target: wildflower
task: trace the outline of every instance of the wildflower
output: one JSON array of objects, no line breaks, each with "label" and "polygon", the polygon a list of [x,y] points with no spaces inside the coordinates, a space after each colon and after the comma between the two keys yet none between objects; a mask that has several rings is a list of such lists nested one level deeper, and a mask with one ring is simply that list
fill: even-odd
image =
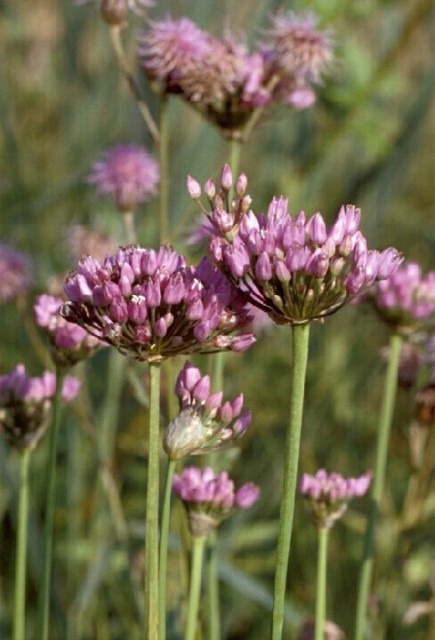
[{"label": "wildflower", "polygon": [[[50,417],[52,400],[55,394],[56,386],[56,376],[46,370],[41,377],[31,377],[27,376],[24,365],[20,363],[11,373],[0,376],[0,429],[12,445],[19,449],[34,449],[48,426]],[[80,384],[78,379],[71,377],[65,377],[63,382],[62,393],[63,400],[68,402],[74,399],[79,390]]]},{"label": "wildflower", "polygon": [[121,353],[143,361],[161,361],[172,356],[197,352],[213,352],[225,350],[241,351],[249,347],[255,340],[251,334],[232,336],[233,332],[249,324],[251,318],[245,307],[245,301],[224,277],[204,259],[195,267],[187,267],[184,258],[167,246],[162,246],[158,252],[135,245],[127,245],[102,263],[89,256],[80,260],[76,270],[67,279],[64,292],[69,300],[62,308],[61,313],[64,318],[81,326],[90,334],[108,344],[115,346]]},{"label": "wildflower", "polygon": [[184,469],[180,475],[175,474],[173,481],[173,490],[176,496],[182,500],[188,513],[190,531],[195,538],[205,536],[215,528],[236,509],[248,509],[258,500],[260,493],[259,489],[254,483],[246,483],[235,492],[234,482],[225,471],[216,475],[210,467],[200,468],[192,466]]},{"label": "wildflower", "polygon": [[229,279],[246,297],[250,303],[264,311],[278,324],[302,324],[321,319],[335,312],[356,295],[366,290],[375,281],[389,277],[403,259],[395,249],[390,248],[380,253],[367,248],[367,243],[359,228],[361,211],[352,205],[342,207],[334,224],[328,230],[321,214],[317,213],[307,220],[304,211],[293,217],[289,214],[287,199],[275,197],[269,205],[267,215],[261,214],[257,216],[249,208],[252,200],[245,192],[242,197],[233,199],[230,206],[218,196],[209,203],[212,209],[207,215],[206,232],[211,235],[210,252],[213,260]]},{"label": "wildflower", "polygon": [[85,330],[63,318],[59,313],[64,301],[60,297],[44,294],[37,297],[34,306],[34,312],[36,323],[47,330],[50,341],[53,360],[57,364],[64,367],[68,367],[72,366],[92,353],[99,347],[103,345],[98,339],[88,334]]},{"label": "wildflower", "polygon": [[125,213],[132,212],[138,203],[144,202],[156,193],[159,177],[159,168],[157,163],[154,159],[144,148],[128,144],[115,146],[107,151],[101,160],[94,164],[92,171],[86,180],[91,184],[95,184],[99,194],[112,194],[120,211]]},{"label": "wildflower", "polygon": [[4,303],[20,297],[26,293],[31,284],[30,265],[28,258],[24,254],[5,244],[0,244],[0,271],[1,275],[0,282],[0,303]]},{"label": "wildflower", "polygon": [[118,245],[113,238],[103,231],[96,229],[92,229],[80,224],[74,224],[69,226],[66,230],[64,239],[70,257],[75,261],[79,259],[82,255],[91,255],[99,260],[104,260],[105,256],[117,250]]},{"label": "wildflower", "polygon": [[314,476],[307,474],[303,474],[300,484],[300,491],[305,499],[309,510],[316,524],[320,528],[331,528],[335,523],[346,511],[348,502],[355,497],[359,497],[365,495],[369,488],[372,477],[372,472],[367,472],[358,478],[345,478],[341,475],[337,473],[332,473],[328,474],[324,469],[320,469]]},{"label": "wildflower", "polygon": [[234,441],[243,436],[248,428],[251,421],[251,411],[242,412],[243,404],[243,393],[239,395],[231,401],[222,402],[223,395],[222,391],[210,393],[210,376],[202,376],[200,370],[187,362],[181,370],[176,381],[175,391],[179,400],[180,412],[170,423],[165,432],[163,443],[164,448],[170,458],[175,460],[188,455],[198,455],[203,454],[232,445]]}]

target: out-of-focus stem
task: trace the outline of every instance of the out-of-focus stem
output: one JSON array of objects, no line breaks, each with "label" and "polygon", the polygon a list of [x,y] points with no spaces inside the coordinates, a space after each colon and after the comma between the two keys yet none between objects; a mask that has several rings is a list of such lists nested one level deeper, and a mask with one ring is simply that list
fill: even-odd
[{"label": "out-of-focus stem", "polygon": [[207,575],[208,607],[208,636],[209,640],[220,640],[221,636],[220,615],[219,581],[218,574],[217,539],[217,535],[216,531],[211,531],[208,537],[208,552]]},{"label": "out-of-focus stem", "polygon": [[27,545],[28,498],[28,475],[30,455],[31,451],[27,448],[20,451],[19,468],[19,493],[18,516],[17,541],[15,573],[15,590],[14,613],[14,640],[23,640],[25,637],[25,617],[26,567]]},{"label": "out-of-focus stem", "polygon": [[134,219],[134,211],[128,211],[122,213],[123,217],[124,225],[127,241],[130,244],[135,244],[137,241]]},{"label": "out-of-focus stem", "polygon": [[160,134],[159,155],[160,177],[160,190],[159,213],[160,235],[160,243],[169,242],[168,214],[169,192],[169,129],[168,106],[169,102],[167,94],[160,95],[160,107],[159,126]]},{"label": "out-of-focus stem", "polygon": [[189,600],[187,624],[186,629],[185,640],[195,640],[197,627],[199,606],[201,587],[201,582],[202,566],[205,544],[207,539],[204,535],[200,537],[193,537],[193,543],[191,569],[191,576]]},{"label": "out-of-focus stem", "polygon": [[315,626],[315,640],[324,640],[324,630],[326,618],[326,595],[327,591],[326,587],[327,581],[327,551],[329,528],[323,527],[318,529],[318,549],[317,572],[316,595]]},{"label": "out-of-focus stem", "polygon": [[166,640],[166,595],[167,573],[168,537],[169,537],[170,511],[172,487],[172,483],[176,462],[168,459],[165,487],[164,499],[162,513],[160,540],[160,559],[159,566],[160,586],[159,584],[160,592],[159,604],[160,608],[159,635],[160,640]]}]

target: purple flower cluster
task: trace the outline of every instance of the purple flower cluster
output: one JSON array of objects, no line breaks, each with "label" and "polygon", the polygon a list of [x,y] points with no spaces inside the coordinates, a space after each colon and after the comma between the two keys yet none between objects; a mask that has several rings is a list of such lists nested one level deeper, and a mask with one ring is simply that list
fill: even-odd
[{"label": "purple flower cluster", "polygon": [[338,473],[329,473],[320,468],[314,476],[307,474],[303,474],[300,483],[300,491],[307,503],[311,514],[316,524],[320,528],[331,528],[334,524],[346,511],[348,502],[355,497],[360,497],[366,494],[371,483],[372,475],[369,471],[357,478],[346,478]]},{"label": "purple flower cluster", "polygon": [[218,526],[221,521],[228,516],[236,509],[248,509],[259,499],[260,493],[259,489],[254,483],[246,483],[235,492],[234,482],[225,471],[217,474],[209,467],[201,468],[191,466],[184,469],[180,475],[175,474],[173,481],[173,490],[176,496],[182,500],[187,510],[189,518],[189,524],[192,535],[199,536],[207,535],[209,531]]},{"label": "purple flower cluster", "polygon": [[59,313],[64,301],[58,297],[46,294],[42,294],[36,298],[34,306],[34,312],[36,323],[47,330],[51,344],[53,360],[59,365],[66,367],[72,366],[81,360],[87,357],[100,346],[105,346],[101,341],[90,335],[82,328],[64,319]]},{"label": "purple flower cluster", "polygon": [[27,256],[8,245],[4,244],[0,244],[0,304],[13,300],[25,294],[30,286],[32,281],[30,273],[30,264]]},{"label": "purple flower cluster", "polygon": [[159,168],[157,163],[154,159],[144,148],[129,144],[114,146],[106,152],[102,159],[94,164],[92,171],[86,180],[91,184],[96,185],[98,193],[113,195],[117,206],[122,212],[133,212],[138,203],[144,202],[156,193],[159,180]]},{"label": "purple flower cluster", "polygon": [[[19,449],[34,448],[46,430],[51,412],[51,405],[56,389],[56,376],[46,370],[41,377],[31,377],[27,376],[24,365],[20,363],[13,371],[0,377],[0,428],[12,445]],[[71,377],[65,377],[63,382],[62,393],[63,400],[68,402],[75,398],[80,388],[80,383],[78,379]]]},{"label": "purple flower cluster", "polygon": [[212,210],[208,217],[206,232],[211,235],[210,250],[212,258],[234,285],[240,289],[251,303],[267,313],[277,324],[303,324],[334,313],[353,297],[364,291],[377,280],[388,279],[403,259],[393,247],[381,252],[368,250],[366,240],[359,229],[361,214],[360,210],[350,205],[342,207],[335,222],[328,230],[321,214],[317,213],[307,220],[304,211],[293,217],[289,214],[287,199],[274,197],[268,208],[267,215],[261,214],[257,217],[249,207],[251,199],[245,192],[247,184],[246,176],[240,176],[236,184],[243,182],[242,196],[234,200],[230,211],[221,197],[209,200]]},{"label": "purple flower cluster", "polygon": [[226,350],[242,351],[248,348],[255,340],[251,333],[232,337],[234,331],[249,324],[251,318],[246,308],[244,299],[219,272],[205,258],[195,267],[187,267],[185,259],[167,246],[162,246],[158,252],[130,244],[111,256],[107,256],[103,264],[89,256],[80,260],[75,271],[66,279],[65,294],[70,301],[63,305],[61,312],[64,318],[83,327],[89,334],[117,348],[121,353],[143,361],[160,361],[172,356],[197,352],[214,352]]},{"label": "purple flower cluster", "polygon": [[272,26],[265,41],[250,52],[242,42],[230,34],[222,38],[217,38],[202,30],[188,18],[173,19],[169,17],[151,24],[150,29],[141,35],[139,50],[145,72],[153,83],[157,85],[159,91],[179,94],[188,102],[193,104],[210,120],[230,135],[237,137],[256,109],[279,103],[289,104],[296,108],[310,107],[316,99],[312,84],[320,81],[321,74],[328,66],[332,58],[331,39],[327,33],[316,30],[316,18],[310,14],[298,17],[291,13],[287,14],[282,13],[272,18]]},{"label": "purple flower cluster", "polygon": [[242,412],[243,404],[243,393],[239,395],[231,401],[222,402],[223,396],[222,391],[210,393],[210,379],[208,375],[202,376],[200,370],[187,362],[181,370],[176,381],[175,392],[179,399],[180,412],[169,424],[164,435],[163,446],[169,457],[174,460],[181,458],[187,455],[198,455],[208,453],[232,445],[237,440],[244,435],[251,422],[251,411]]},{"label": "purple flower cluster", "polygon": [[397,329],[406,330],[414,329],[425,321],[434,316],[435,308],[435,272],[431,271],[424,275],[418,263],[409,262],[402,265],[386,280],[375,284],[367,293],[363,300],[368,300],[373,304],[383,320]]}]

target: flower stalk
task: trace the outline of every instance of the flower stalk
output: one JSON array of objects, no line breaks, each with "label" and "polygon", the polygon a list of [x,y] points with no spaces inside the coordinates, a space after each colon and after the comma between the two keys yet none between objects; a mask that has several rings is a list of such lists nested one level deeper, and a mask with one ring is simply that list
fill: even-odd
[{"label": "flower stalk", "polygon": [[31,451],[28,447],[20,451],[19,462],[19,494],[18,517],[17,543],[15,573],[15,592],[14,615],[14,640],[23,640],[25,637],[25,612],[26,568],[27,542],[28,500],[28,476],[30,456]]},{"label": "flower stalk", "polygon": [[186,627],[185,640],[195,640],[198,618],[199,604],[200,600],[202,567],[205,545],[208,536],[193,536],[193,543],[191,567],[191,578],[189,598],[187,623]]},{"label": "flower stalk", "polygon": [[160,580],[159,587],[160,591],[159,602],[160,609],[159,630],[159,640],[166,640],[166,594],[167,572],[168,540],[169,534],[170,514],[172,487],[173,477],[176,465],[176,461],[168,458],[162,513],[161,526],[159,560],[159,572]]},{"label": "flower stalk", "polygon": [[329,532],[329,527],[320,527],[318,530],[318,549],[317,572],[316,595],[315,628],[315,640],[324,640],[324,630],[326,619],[326,595],[327,591],[326,587],[327,583],[327,551]]},{"label": "flower stalk", "polygon": [[160,95],[160,105],[159,128],[160,132],[159,155],[160,177],[160,190],[159,194],[160,198],[159,207],[159,225],[160,243],[163,244],[169,241],[168,214],[169,192],[169,119],[168,106],[169,100],[167,94]]}]

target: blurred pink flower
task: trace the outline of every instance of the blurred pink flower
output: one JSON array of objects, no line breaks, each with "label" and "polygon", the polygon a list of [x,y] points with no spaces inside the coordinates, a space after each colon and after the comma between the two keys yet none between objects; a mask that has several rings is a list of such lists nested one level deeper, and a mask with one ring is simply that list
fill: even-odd
[{"label": "blurred pink flower", "polygon": [[13,300],[25,294],[32,283],[30,262],[27,256],[8,245],[4,244],[0,244],[0,304]]}]

